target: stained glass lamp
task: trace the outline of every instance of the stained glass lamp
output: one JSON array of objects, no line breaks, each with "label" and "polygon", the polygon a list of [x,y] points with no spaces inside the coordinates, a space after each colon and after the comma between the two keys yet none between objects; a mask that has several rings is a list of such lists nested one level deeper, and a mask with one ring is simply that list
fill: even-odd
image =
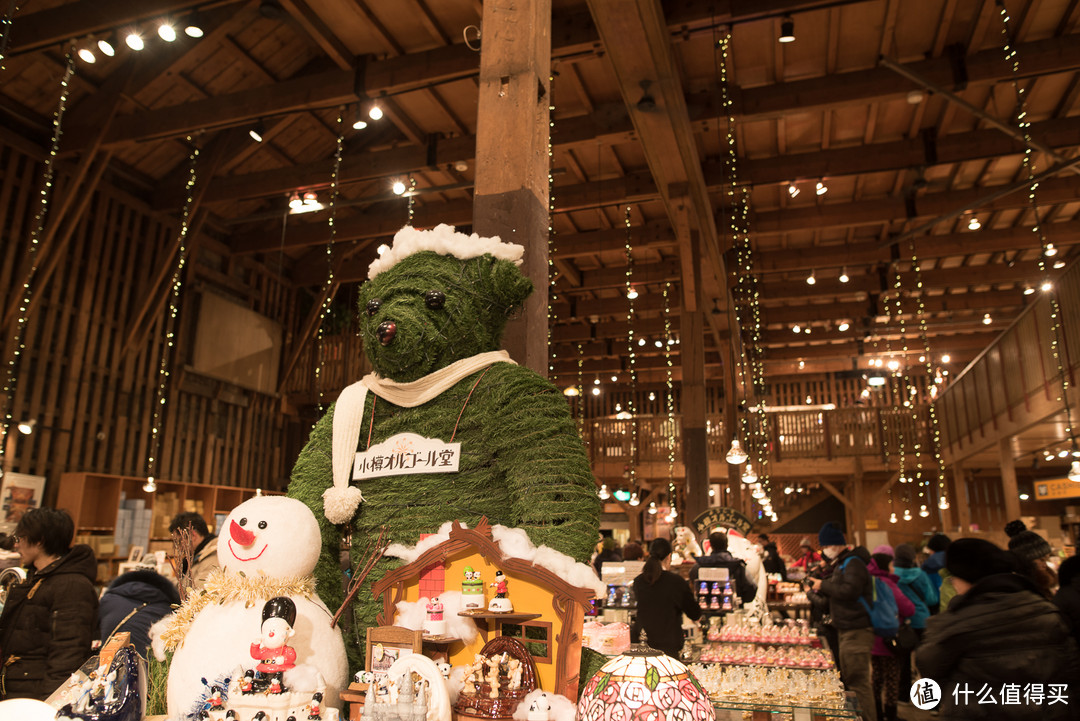
[{"label": "stained glass lamp", "polygon": [[579,701],[577,716],[578,721],[715,721],[715,713],[707,694],[684,664],[656,650],[643,646],[632,646],[628,651],[606,663],[587,683]]}]

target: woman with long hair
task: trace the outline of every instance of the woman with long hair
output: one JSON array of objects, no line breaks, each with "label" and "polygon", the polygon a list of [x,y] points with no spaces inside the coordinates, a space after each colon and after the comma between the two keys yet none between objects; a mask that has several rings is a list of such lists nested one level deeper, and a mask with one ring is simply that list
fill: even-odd
[{"label": "woman with long hair", "polygon": [[670,542],[663,538],[657,538],[650,543],[647,558],[641,574],[634,579],[633,587],[637,602],[635,636],[639,636],[642,629],[646,635],[646,644],[678,660],[684,643],[682,624],[683,614],[696,621],[701,617],[702,612],[688,583],[680,576],[667,570],[672,550]]}]

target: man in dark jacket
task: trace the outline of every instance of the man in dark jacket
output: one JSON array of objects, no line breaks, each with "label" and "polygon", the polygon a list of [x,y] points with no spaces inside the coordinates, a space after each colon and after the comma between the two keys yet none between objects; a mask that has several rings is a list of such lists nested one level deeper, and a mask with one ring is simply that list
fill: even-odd
[{"label": "man in dark jacket", "polygon": [[0,695],[3,699],[22,698],[46,699],[80,667],[91,654],[91,643],[97,633],[98,599],[93,585],[97,570],[96,560],[90,547],[85,545],[70,546],[74,533],[74,524],[66,511],[42,508],[29,510],[21,519],[16,529],[16,549],[30,572],[26,581],[11,588],[0,618]]},{"label": "man in dark jacket", "polygon": [[1080,556],[1073,555],[1068,558],[1062,563],[1058,573],[1060,588],[1052,600],[1072,626],[1072,632],[1075,640],[1080,644]]},{"label": "man in dark jacket", "polygon": [[696,563],[690,572],[690,580],[691,586],[696,585],[700,567],[719,568],[726,568],[728,572],[728,578],[732,581],[735,592],[744,603],[753,600],[757,591],[757,585],[747,577],[745,562],[734,557],[728,550],[728,538],[725,533],[716,531],[709,534],[710,554],[696,558]]},{"label": "man in dark jacket", "polygon": [[840,668],[844,683],[857,697],[861,714],[866,721],[877,721],[872,685],[871,666],[871,651],[875,637],[868,612],[858,598],[863,597],[868,604],[873,602],[871,579],[865,562],[855,553],[847,548],[844,534],[835,523],[826,523],[819,532],[819,545],[825,557],[836,562],[834,572],[826,579],[811,579],[809,583],[814,591],[828,599],[832,624],[838,631]]},{"label": "man in dark jacket", "polygon": [[[1006,551],[983,539],[959,539],[946,550],[946,567],[954,580],[958,594],[947,610],[928,619],[924,639],[916,654],[916,665],[923,677],[935,680],[941,689],[941,718],[1019,721],[1056,721],[1076,718],[1077,704],[1076,691],[1080,675],[1076,645],[1064,620],[1053,604],[1040,595],[1033,582],[1014,572],[1015,562]],[[1030,700],[1027,694],[1031,687],[1036,686],[1042,703]],[[1049,702],[1060,690],[1066,694],[1067,703]],[[1015,691],[1011,704],[1003,701],[1009,687]]]},{"label": "man in dark jacket", "polygon": [[784,561],[779,552],[776,542],[770,540],[767,534],[761,533],[759,537],[762,547],[762,563],[766,573],[780,575],[781,580],[786,581],[786,567]]},{"label": "man in dark jacket", "polygon": [[152,569],[139,569],[122,574],[111,583],[100,601],[100,638],[103,643],[116,631],[131,632],[131,641],[136,650],[145,658],[150,645],[149,632],[151,625],[172,612],[174,604],[179,605],[181,601],[178,591],[171,581]]}]

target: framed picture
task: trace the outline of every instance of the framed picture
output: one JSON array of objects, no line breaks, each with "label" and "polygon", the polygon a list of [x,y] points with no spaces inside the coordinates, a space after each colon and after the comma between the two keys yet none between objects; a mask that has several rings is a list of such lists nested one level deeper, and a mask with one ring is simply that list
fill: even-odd
[{"label": "framed picture", "polygon": [[130,563],[137,563],[141,561],[144,555],[144,547],[140,546],[133,546],[130,547],[127,561]]},{"label": "framed picture", "polygon": [[2,486],[0,486],[0,517],[6,523],[17,524],[25,512],[33,508],[37,508],[41,506],[46,477],[10,472],[4,474]]},{"label": "framed picture", "polygon": [[365,663],[365,669],[372,672],[377,677],[385,674],[392,664],[402,657],[421,652],[423,634],[421,630],[412,630],[394,626],[385,627],[370,627],[367,632]]}]

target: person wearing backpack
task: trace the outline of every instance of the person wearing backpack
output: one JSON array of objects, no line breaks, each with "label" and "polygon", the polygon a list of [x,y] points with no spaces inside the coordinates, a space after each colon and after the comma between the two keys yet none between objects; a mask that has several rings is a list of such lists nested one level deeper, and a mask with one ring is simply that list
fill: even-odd
[{"label": "person wearing backpack", "polygon": [[[930,616],[930,607],[939,603],[939,595],[926,573],[915,564],[916,554],[915,548],[911,544],[903,543],[896,546],[893,562],[893,572],[897,575],[899,588],[915,606],[915,612],[910,619],[910,623],[920,641],[924,633],[927,620]],[[911,660],[913,649],[899,656],[900,666],[899,688],[908,690],[911,686]],[[951,580],[946,577],[941,589],[952,586]],[[942,568],[939,573],[948,574],[947,569]]]},{"label": "person wearing backpack", "polygon": [[696,587],[700,567],[723,568],[728,569],[728,577],[733,581],[736,594],[745,604],[755,598],[758,586],[748,578],[746,572],[746,563],[740,559],[735,558],[728,550],[728,538],[725,532],[715,531],[709,534],[710,554],[703,556],[697,557],[695,566],[690,570],[690,581],[691,587]]},{"label": "person wearing backpack", "polygon": [[[872,650],[872,680],[878,718],[884,721],[899,721],[897,714],[897,707],[900,685],[901,660],[894,646],[887,643],[886,637],[875,634]],[[884,583],[896,606],[898,625],[915,614],[915,606],[898,586],[898,576],[893,573],[893,548],[887,545],[882,545],[875,548],[870,562],[867,567],[869,574],[875,579]],[[882,590],[879,585],[876,596],[881,594]]]},{"label": "person wearing backpack", "polygon": [[819,530],[819,546],[825,558],[836,562],[835,571],[826,579],[810,579],[809,584],[815,592],[827,598],[832,624],[838,631],[840,670],[845,686],[856,695],[862,716],[865,721],[878,721],[872,688],[871,657],[874,635],[870,612],[866,609],[873,601],[873,587],[866,563],[847,547],[844,534],[836,523],[828,522]]}]

